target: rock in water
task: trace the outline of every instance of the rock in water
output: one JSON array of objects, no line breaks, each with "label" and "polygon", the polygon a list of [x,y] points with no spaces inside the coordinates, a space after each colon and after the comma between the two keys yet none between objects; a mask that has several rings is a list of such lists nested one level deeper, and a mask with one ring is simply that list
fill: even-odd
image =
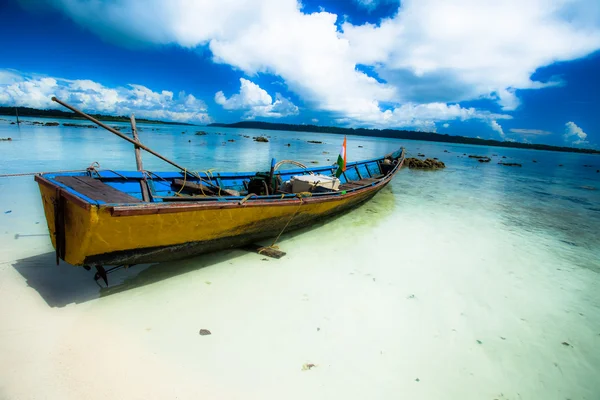
[{"label": "rock in water", "polygon": [[406,158],[404,164],[406,167],[413,169],[430,169],[432,170],[445,168],[445,164],[440,161],[428,158],[429,159],[422,160],[415,158]]},{"label": "rock in water", "polygon": [[269,142],[269,141],[266,137],[260,136],[259,137],[255,137],[254,140],[258,142]]},{"label": "rock in water", "polygon": [[497,164],[505,166],[511,166],[522,167],[522,164],[518,163],[506,163],[500,162]]}]

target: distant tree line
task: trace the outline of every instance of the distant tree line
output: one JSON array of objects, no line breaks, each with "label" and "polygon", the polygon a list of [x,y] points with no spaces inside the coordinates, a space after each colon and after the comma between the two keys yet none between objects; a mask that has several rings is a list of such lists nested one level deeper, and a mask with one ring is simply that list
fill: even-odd
[{"label": "distant tree line", "polygon": [[254,129],[291,131],[310,132],[339,134],[402,139],[450,143],[455,143],[479,145],[514,148],[581,153],[600,154],[600,150],[547,145],[543,144],[532,144],[516,142],[492,140],[427,132],[410,131],[406,130],[386,129],[348,128],[335,127],[311,125],[302,125],[264,122],[258,121],[244,121],[230,124],[214,123],[208,126]]},{"label": "distant tree line", "polygon": [[[72,112],[52,109],[46,109],[44,110],[26,107],[12,107],[0,106],[0,115],[6,115],[15,116],[17,112],[20,117],[58,118],[67,119],[85,120],[85,119]],[[113,122],[129,122],[131,117],[125,116],[116,116],[97,114],[87,114],[99,120]],[[183,125],[194,125],[194,124],[174,122],[170,122],[140,118],[136,117],[136,121],[141,123],[160,124]]]}]

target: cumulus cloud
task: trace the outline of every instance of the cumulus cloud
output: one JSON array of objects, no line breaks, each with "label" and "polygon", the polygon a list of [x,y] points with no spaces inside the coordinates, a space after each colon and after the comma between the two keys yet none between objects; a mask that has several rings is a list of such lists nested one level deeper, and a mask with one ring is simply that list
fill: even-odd
[{"label": "cumulus cloud", "polygon": [[582,129],[573,122],[570,121],[565,124],[565,132],[563,137],[566,141],[570,142],[574,145],[578,145],[590,143],[586,139],[587,135]]},{"label": "cumulus cloud", "polygon": [[450,124],[448,123],[444,123],[443,126],[445,128],[449,128],[450,126]]},{"label": "cumulus cloud", "polygon": [[[215,62],[227,64],[251,76],[257,73],[275,74],[309,106],[361,124],[381,125],[398,123],[393,116],[407,104],[424,104],[451,103],[482,98],[493,99],[506,113],[519,107],[518,90],[531,90],[561,84],[557,81],[543,82],[533,81],[531,77],[538,67],[582,57],[600,49],[600,7],[597,0],[507,0],[496,2],[473,0],[408,0],[400,2],[397,14],[376,24],[354,25],[347,21],[342,24],[343,33],[336,26],[338,15],[323,11],[305,14],[299,0],[225,0],[219,1],[147,0],[143,4],[136,0],[115,0],[108,2],[81,0],[46,0],[82,25],[108,40],[157,44],[176,44],[186,47],[208,46]],[[371,66],[383,81],[356,68],[361,65]],[[360,0],[361,4],[372,6],[379,1]]]},{"label": "cumulus cloud", "polygon": [[133,113],[137,116],[144,118],[158,119],[176,121],[193,121],[206,123],[211,121],[206,111],[206,105],[200,100],[182,91],[175,96],[173,92],[164,90],[160,92],[156,92],[142,85],[131,84],[126,87],[109,88],[90,80],[72,80],[54,77],[47,77],[24,74],[18,71],[8,70],[0,70],[0,104],[12,106],[24,106],[43,109],[54,108],[61,108],[58,104],[51,101],[51,97],[55,96],[85,111],[117,115],[127,115]]},{"label": "cumulus cloud", "polygon": [[489,123],[492,129],[498,133],[503,139],[505,138],[505,134],[501,125],[495,120],[490,120]]},{"label": "cumulus cloud", "polygon": [[215,102],[228,110],[245,110],[244,118],[253,119],[256,117],[268,117],[277,118],[299,114],[299,109],[290,100],[283,97],[280,93],[276,93],[276,98],[274,102],[271,96],[263,89],[256,84],[244,78],[240,78],[241,85],[239,93],[227,98],[221,90],[215,94]]}]

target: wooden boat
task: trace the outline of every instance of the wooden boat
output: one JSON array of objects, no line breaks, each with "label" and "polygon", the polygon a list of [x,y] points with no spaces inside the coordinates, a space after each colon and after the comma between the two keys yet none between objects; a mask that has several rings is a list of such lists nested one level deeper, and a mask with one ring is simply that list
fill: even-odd
[{"label": "wooden boat", "polygon": [[[157,262],[181,258],[205,252],[240,246],[278,235],[290,220],[286,231],[306,226],[321,218],[343,212],[368,200],[388,184],[403,163],[404,153],[400,150],[392,154],[377,159],[348,163],[345,173],[340,177],[341,184],[338,191],[305,194],[279,193],[247,197],[247,186],[256,173],[232,173],[200,174],[202,179],[218,185],[222,190],[222,195],[209,195],[209,189],[198,178],[186,176],[184,172],[167,172],[147,173],[151,178],[144,179],[144,173],[136,171],[115,171],[91,169],[87,172],[39,175],[34,178],[39,184],[45,213],[53,244],[60,258],[73,265],[109,265]],[[289,180],[292,176],[307,174],[334,174],[335,166],[275,171],[275,179]],[[147,184],[150,194],[150,202],[142,201],[142,184]]]},{"label": "wooden boat", "polygon": [[404,160],[404,149],[379,158],[346,164],[346,170],[340,177],[341,184],[337,190],[318,190],[302,193],[288,193],[276,185],[295,176],[310,174],[333,175],[337,166],[303,167],[293,169],[281,170],[273,164],[270,173],[228,173],[152,172],[141,169],[141,158],[138,164],[140,171],[123,171],[101,170],[91,167],[83,172],[39,174],[35,178],[39,185],[50,236],[57,255],[57,262],[61,259],[73,265],[98,268],[97,278],[102,276],[106,282],[105,265],[129,265],[175,260],[203,253],[252,244],[264,239],[278,237],[281,233],[310,225],[316,221],[346,211],[367,201],[388,184],[401,167]]}]

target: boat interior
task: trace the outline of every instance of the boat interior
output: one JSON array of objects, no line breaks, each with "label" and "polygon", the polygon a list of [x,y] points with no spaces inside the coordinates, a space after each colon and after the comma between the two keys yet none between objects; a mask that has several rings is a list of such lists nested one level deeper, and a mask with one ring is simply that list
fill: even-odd
[{"label": "boat interior", "polygon": [[[309,179],[319,183],[319,179],[332,181],[338,165],[308,168],[296,162],[291,163],[302,167],[294,169],[278,170],[279,165],[290,162],[282,160],[272,171],[247,173],[191,172],[115,171],[90,167],[85,172],[53,174],[44,174],[43,178],[94,205],[117,204],[131,204],[147,202],[228,201],[278,200],[297,197],[300,193],[289,183],[298,177],[313,175]],[[396,169],[403,155],[402,148],[396,152],[381,158],[348,163],[335,188],[314,184],[307,190],[302,191],[303,195],[316,196],[328,196],[346,193],[375,185]]]}]

